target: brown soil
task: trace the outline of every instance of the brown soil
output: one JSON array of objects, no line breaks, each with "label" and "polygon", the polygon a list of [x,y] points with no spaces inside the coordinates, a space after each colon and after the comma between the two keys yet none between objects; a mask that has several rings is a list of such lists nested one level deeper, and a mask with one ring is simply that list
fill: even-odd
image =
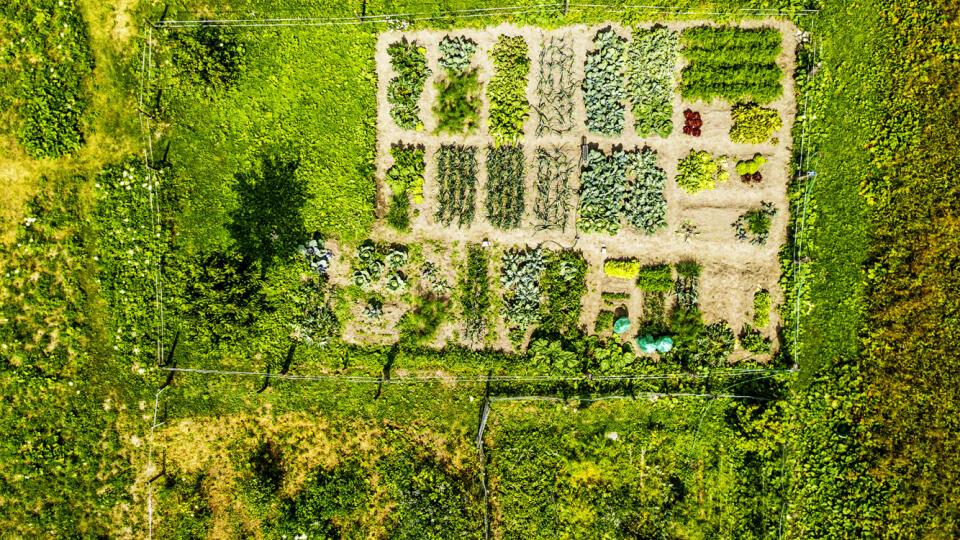
[{"label": "brown soil", "polygon": [[[775,19],[742,22],[745,27],[775,27],[783,34],[783,48],[778,63],[785,73],[782,98],[764,106],[778,110],[785,126],[763,145],[735,144],[729,139],[731,103],[686,102],[674,92],[674,131],[667,139],[637,136],[628,105],[623,135],[611,138],[588,134],[585,125],[586,116],[579,84],[576,97],[575,128],[565,135],[536,137],[536,114],[531,114],[524,127],[526,215],[521,228],[509,231],[495,230],[484,217],[486,147],[492,142],[485,128],[489,105],[484,94],[480,128],[473,134],[461,136],[431,135],[435,125],[429,106],[435,97],[433,82],[438,75],[438,43],[444,35],[467,35],[479,44],[473,60],[485,85],[493,72],[488,52],[500,34],[524,36],[530,49],[531,72],[527,87],[527,101],[536,102],[535,87],[540,74],[538,63],[542,38],[548,34],[573,36],[575,49],[574,76],[582,80],[584,62],[596,31],[611,25],[593,26],[575,25],[554,31],[506,24],[481,30],[382,32],[377,45],[378,87],[378,122],[377,171],[379,216],[385,214],[389,191],[382,179],[392,163],[389,147],[400,142],[422,144],[426,149],[426,168],[423,204],[415,205],[420,212],[412,221],[412,234],[398,234],[379,220],[372,233],[374,238],[414,244],[431,240],[462,246],[488,239],[503,247],[544,245],[547,249],[572,248],[580,250],[590,266],[581,322],[592,332],[595,315],[603,308],[600,291],[620,291],[632,293],[626,304],[632,319],[640,314],[642,295],[629,283],[604,276],[602,269],[604,258],[637,258],[646,263],[697,260],[705,267],[701,279],[701,307],[707,324],[723,318],[737,331],[752,318],[752,296],[759,287],[770,290],[774,306],[784,302],[778,283],[781,271],[777,254],[787,235],[789,204],[786,191],[792,144],[791,130],[796,112],[793,76],[798,35],[792,23]],[[658,152],[658,165],[666,171],[669,179],[663,191],[668,203],[666,228],[648,237],[625,225],[617,236],[579,233],[575,228],[576,199],[565,231],[536,232],[531,214],[536,170],[534,155],[536,147],[560,145],[577,158],[582,135],[608,153],[614,145],[629,149],[648,146]],[[444,227],[432,220],[436,205],[436,152],[440,145],[454,143],[478,146],[477,217],[469,228]],[[401,130],[391,120],[385,93],[393,75],[386,48],[403,36],[425,46],[431,74],[420,100],[424,129],[419,131]],[[732,178],[712,189],[689,195],[676,185],[677,162],[692,150],[707,150],[714,158],[729,157],[724,165]],[[734,240],[731,224],[745,211],[759,207],[761,201],[773,202],[779,211],[774,220],[766,246],[754,246]],[[736,160],[749,158],[758,152],[767,157],[761,185],[744,185],[733,170]],[[682,135],[683,112],[687,108],[700,112],[703,122],[701,137]],[[686,242],[675,233],[685,219],[695,224],[702,234]],[[502,322],[492,346],[512,350]],[[770,325],[762,332],[774,340],[781,321],[774,308]],[[673,29],[716,23],[708,21],[669,22],[665,25]],[[436,345],[456,340],[458,333],[446,327]],[[441,266],[457,268],[462,260],[450,256]],[[612,28],[628,40],[630,29],[616,24]],[[677,81],[684,64],[681,54],[677,67]],[[572,179],[571,188],[576,192],[579,179]],[[491,283],[498,285],[495,272]]]}]

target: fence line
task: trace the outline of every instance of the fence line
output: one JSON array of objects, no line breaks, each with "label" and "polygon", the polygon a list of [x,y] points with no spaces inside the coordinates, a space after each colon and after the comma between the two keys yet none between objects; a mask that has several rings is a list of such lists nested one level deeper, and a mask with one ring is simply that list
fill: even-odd
[{"label": "fence line", "polygon": [[691,380],[773,373],[795,373],[798,369],[763,369],[733,370],[711,373],[686,373],[680,372],[664,374],[577,376],[532,376],[516,375],[454,376],[447,377],[432,375],[417,377],[402,377],[387,379],[381,377],[332,375],[284,375],[261,372],[238,371],[169,367],[160,367],[161,371],[210,375],[245,376],[272,379],[306,381],[314,382],[329,381],[370,384],[415,384],[440,382],[473,383],[500,382],[585,382],[596,381],[603,382],[614,381],[682,379]]}]

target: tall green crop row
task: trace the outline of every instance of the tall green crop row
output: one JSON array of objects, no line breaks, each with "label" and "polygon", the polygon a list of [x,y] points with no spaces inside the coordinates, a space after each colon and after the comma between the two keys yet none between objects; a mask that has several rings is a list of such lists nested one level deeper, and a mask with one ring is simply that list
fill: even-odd
[{"label": "tall green crop row", "polygon": [[388,84],[387,99],[391,105],[390,114],[396,124],[403,129],[422,129],[422,123],[419,117],[419,101],[426,79],[431,75],[431,71],[426,64],[426,51],[416,42],[409,42],[405,39],[390,45],[388,49],[392,68],[398,74]]},{"label": "tall green crop row", "polygon": [[488,221],[499,229],[513,229],[519,227],[524,214],[524,159],[522,146],[488,147],[487,156],[486,208]]},{"label": "tall green crop row", "polygon": [[760,103],[770,102],[782,95],[781,79],[783,74],[776,61],[781,49],[780,32],[774,29],[745,29],[737,27],[714,28],[705,26],[686,29],[681,36],[682,52],[688,63],[682,72],[681,93],[685,99],[710,102],[716,98],[732,101],[754,101]]},{"label": "tall green crop row", "polygon": [[456,218],[458,227],[470,226],[473,221],[475,210],[477,163],[476,154],[478,150],[474,147],[444,145],[437,152],[438,171],[437,176],[437,208],[434,216],[437,221],[447,226],[451,225]]}]

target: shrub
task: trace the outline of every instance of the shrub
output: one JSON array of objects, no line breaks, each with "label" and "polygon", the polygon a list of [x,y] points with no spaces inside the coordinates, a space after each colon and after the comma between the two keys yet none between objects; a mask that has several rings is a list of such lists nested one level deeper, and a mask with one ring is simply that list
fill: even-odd
[{"label": "shrub", "polygon": [[648,265],[638,269],[636,283],[637,287],[646,292],[665,292],[670,291],[674,284],[671,270],[668,264],[659,264],[657,265]]},{"label": "shrub", "polygon": [[743,349],[755,354],[768,354],[771,350],[771,342],[762,335],[759,331],[748,324],[745,324],[740,335],[740,343]]},{"label": "shrub", "polygon": [[488,179],[486,183],[486,201],[487,219],[495,227],[501,229],[513,229],[519,227],[524,214],[524,172],[523,149],[519,146],[488,147],[487,158]]},{"label": "shrub", "polygon": [[672,131],[672,95],[678,43],[678,32],[670,30],[662,26],[655,26],[649,29],[638,28],[633,31],[633,41],[627,46],[625,66],[626,83],[625,88],[626,97],[632,105],[632,110],[635,120],[635,128],[638,135],[646,137],[653,133],[664,138],[668,137]]},{"label": "shrub", "polygon": [[593,42],[596,50],[588,52],[584,69],[583,92],[587,118],[586,123],[590,132],[608,136],[616,136],[622,133],[624,121],[624,107],[622,103],[626,96],[624,89],[623,72],[625,41],[610,28],[598,31]]},{"label": "shrub", "polygon": [[770,293],[765,290],[758,290],[754,296],[754,311],[753,322],[756,327],[760,328],[764,328],[769,324],[771,303]]},{"label": "shrub", "polygon": [[597,319],[593,324],[593,331],[598,334],[599,334],[613,330],[613,321],[616,317],[613,311],[604,310],[597,314]]},{"label": "shrub", "polygon": [[730,134],[731,140],[737,143],[760,144],[769,139],[771,135],[782,128],[782,121],[777,111],[772,109],[765,109],[753,103],[747,104],[741,104],[734,105],[731,113],[734,124],[731,129]]},{"label": "shrub", "polygon": [[419,101],[426,80],[431,74],[431,70],[427,67],[426,52],[417,42],[408,42],[404,37],[402,41],[391,44],[387,51],[390,57],[392,68],[398,74],[389,83],[387,93],[387,100],[391,105],[390,114],[396,124],[403,129],[422,129],[422,123],[419,118]]},{"label": "shrub", "polygon": [[691,150],[687,157],[681,160],[678,165],[678,174],[676,178],[677,185],[686,192],[691,194],[707,189],[713,189],[718,181],[724,181],[726,177],[718,175],[719,165],[706,151],[697,151]]},{"label": "shrub", "polygon": [[526,99],[526,87],[530,64],[527,45],[522,36],[500,36],[490,53],[494,68],[494,74],[489,82],[487,93],[490,105],[488,124],[489,133],[497,145],[510,141],[517,141],[522,135],[524,122],[529,116],[529,105]]},{"label": "shrub", "polygon": [[604,270],[605,274],[613,277],[625,279],[634,279],[637,275],[640,269],[640,262],[635,259],[628,259],[624,260],[607,260],[604,264]]}]

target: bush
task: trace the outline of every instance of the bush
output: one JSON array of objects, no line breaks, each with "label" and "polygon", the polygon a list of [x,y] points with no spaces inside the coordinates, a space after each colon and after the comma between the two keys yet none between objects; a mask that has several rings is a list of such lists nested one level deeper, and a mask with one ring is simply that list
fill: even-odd
[{"label": "bush", "polygon": [[755,293],[754,298],[754,314],[753,319],[754,325],[760,328],[764,328],[769,324],[771,303],[771,298],[769,292],[765,290],[760,290]]},{"label": "bush", "polygon": [[707,189],[712,189],[716,186],[716,182],[725,180],[724,176],[718,176],[719,164],[705,151],[697,151],[691,150],[687,157],[682,159],[678,165],[678,173],[676,179],[677,185],[686,192],[691,194]]},{"label": "bush", "polygon": [[426,50],[416,42],[408,42],[404,37],[402,41],[391,44],[388,48],[392,69],[398,74],[389,83],[387,93],[387,101],[391,104],[390,113],[391,117],[398,126],[404,129],[422,129],[422,123],[419,118],[419,101],[426,80],[431,74],[431,70],[427,67]]},{"label": "bush", "polygon": [[741,347],[745,350],[755,354],[768,354],[771,350],[771,342],[762,335],[759,331],[746,323],[740,335],[740,341]]},{"label": "bush", "polygon": [[615,313],[612,311],[604,310],[599,312],[595,321],[594,328],[594,333],[606,333],[612,331],[615,318]]},{"label": "bush", "polygon": [[783,124],[776,110],[762,108],[755,104],[738,104],[734,106],[731,113],[734,124],[731,129],[730,136],[732,141],[738,143],[759,144],[765,142],[772,134],[781,129]]},{"label": "bush", "polygon": [[650,265],[640,268],[637,274],[637,279],[636,283],[637,287],[644,291],[653,293],[670,291],[674,284],[671,270],[669,265],[663,264],[657,265]]},{"label": "bush", "polygon": [[636,277],[640,267],[640,262],[635,259],[626,259],[624,260],[607,260],[604,264],[604,272],[611,277],[626,279],[632,279]]},{"label": "bush", "polygon": [[526,99],[526,88],[530,65],[528,55],[528,47],[522,36],[510,37],[501,35],[490,54],[494,69],[494,74],[489,83],[487,93],[490,105],[488,124],[490,135],[498,145],[508,141],[516,141],[522,137],[523,125],[528,116],[530,107]]}]

